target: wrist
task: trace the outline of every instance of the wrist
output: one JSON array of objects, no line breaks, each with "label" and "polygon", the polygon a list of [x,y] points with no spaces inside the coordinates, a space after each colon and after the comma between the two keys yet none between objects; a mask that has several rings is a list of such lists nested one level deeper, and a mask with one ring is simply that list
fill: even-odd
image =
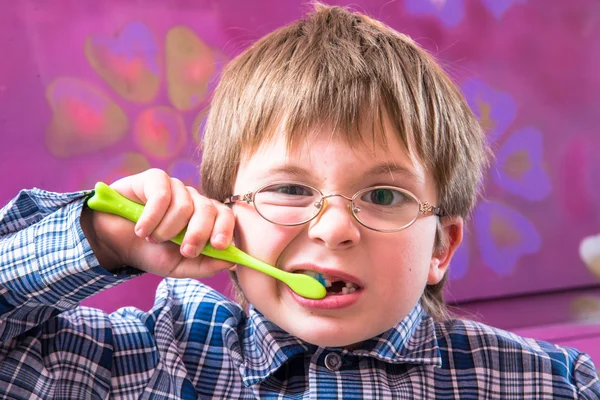
[{"label": "wrist", "polygon": [[109,272],[113,272],[123,268],[124,264],[122,261],[110,246],[102,239],[102,234],[99,235],[96,228],[96,222],[99,217],[99,213],[86,206],[84,206],[82,210],[80,221],[81,227],[98,261],[100,266]]}]

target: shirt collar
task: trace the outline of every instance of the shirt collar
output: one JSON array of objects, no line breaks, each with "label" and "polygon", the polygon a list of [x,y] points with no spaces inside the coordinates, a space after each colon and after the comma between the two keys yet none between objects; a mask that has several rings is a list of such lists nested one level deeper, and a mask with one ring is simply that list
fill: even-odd
[{"label": "shirt collar", "polygon": [[393,328],[363,343],[361,348],[351,352],[356,355],[370,356],[389,363],[404,363],[430,365],[441,367],[442,361],[435,331],[435,321],[424,311],[419,301],[408,315]]},{"label": "shirt collar", "polygon": [[[440,367],[442,362],[435,332],[435,323],[418,302],[408,315],[393,328],[375,337],[364,342],[360,348],[352,351],[341,349],[342,354],[372,357],[388,363],[404,363],[430,365]],[[244,361],[240,367],[244,383],[247,386],[263,381],[291,358],[298,355],[309,351],[314,352],[318,347],[305,342],[289,334],[268,320],[259,312],[251,306],[249,312],[249,318],[244,330],[243,345]]]},{"label": "shirt collar", "polygon": [[316,346],[307,343],[298,338],[291,335],[267,319],[260,312],[250,305],[249,313],[249,317],[243,333],[243,349],[244,361],[240,368],[244,384],[248,386],[262,381],[274,372],[289,359],[310,349],[316,349]]}]

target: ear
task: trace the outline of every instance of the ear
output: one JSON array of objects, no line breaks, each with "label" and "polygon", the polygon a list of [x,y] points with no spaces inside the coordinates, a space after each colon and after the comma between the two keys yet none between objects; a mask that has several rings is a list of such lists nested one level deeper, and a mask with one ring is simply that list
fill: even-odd
[{"label": "ear", "polygon": [[439,283],[443,278],[446,273],[451,260],[455,252],[462,241],[463,237],[463,219],[460,217],[443,217],[440,222],[441,226],[440,232],[442,236],[438,241],[443,244],[434,249],[431,260],[427,283],[429,285],[434,285]]}]

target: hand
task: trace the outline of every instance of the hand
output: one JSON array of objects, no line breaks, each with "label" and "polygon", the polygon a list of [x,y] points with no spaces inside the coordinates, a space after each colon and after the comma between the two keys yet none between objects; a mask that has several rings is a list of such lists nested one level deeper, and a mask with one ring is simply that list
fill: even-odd
[{"label": "hand", "polygon": [[[200,252],[209,241],[216,249],[224,249],[232,242],[233,230],[235,222],[233,213],[228,207],[217,201],[209,199],[199,194],[196,189],[185,185],[178,179],[169,177],[163,170],[151,169],[144,172],[118,180],[110,186],[124,196],[138,203],[145,205],[145,209],[136,224],[117,216],[87,209],[82,214],[81,225],[102,267],[110,271],[125,264],[160,276],[182,278],[201,278],[211,276],[224,269],[231,268],[234,264],[200,255]],[[169,241],[187,226],[187,231],[180,246]]]}]

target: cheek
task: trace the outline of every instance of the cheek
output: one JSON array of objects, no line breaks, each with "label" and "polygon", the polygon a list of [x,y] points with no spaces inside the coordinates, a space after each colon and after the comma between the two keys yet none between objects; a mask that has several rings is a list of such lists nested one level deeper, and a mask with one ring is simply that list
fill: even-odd
[{"label": "cheek", "polygon": [[[235,237],[235,245],[243,251],[256,258],[270,265],[278,267],[283,258],[282,255],[291,243],[298,235],[303,227],[285,227],[270,223],[258,215],[251,206],[245,209],[241,207],[234,211],[236,219]],[[278,281],[269,276],[248,267],[238,266],[236,269],[239,282],[246,297],[255,307],[264,312],[277,300],[279,291]]]},{"label": "cheek", "polygon": [[234,237],[236,247],[258,259],[271,265],[275,266],[280,255],[295,235],[295,228],[284,227],[273,224],[265,220],[257,214],[254,210],[242,209],[238,209],[235,213],[236,221]]},{"label": "cheek", "polygon": [[[388,241],[380,241],[376,249],[372,249],[372,264],[374,274],[373,278],[375,282],[379,282],[382,297],[410,300],[421,295],[427,280],[432,255],[433,243],[433,238],[429,230],[421,229],[415,229],[411,232],[407,231],[399,237]],[[414,224],[410,229],[418,228]]]},{"label": "cheek", "polygon": [[[270,265],[277,267],[283,258],[282,255],[291,242],[298,234],[301,228],[293,227],[284,227],[273,224],[263,219],[253,210],[240,210],[236,212],[235,245],[243,251],[260,260]],[[276,317],[281,297],[280,291],[282,287],[281,283],[269,276],[248,267],[238,266],[236,270],[239,283],[246,299],[256,308],[269,318]]]}]

